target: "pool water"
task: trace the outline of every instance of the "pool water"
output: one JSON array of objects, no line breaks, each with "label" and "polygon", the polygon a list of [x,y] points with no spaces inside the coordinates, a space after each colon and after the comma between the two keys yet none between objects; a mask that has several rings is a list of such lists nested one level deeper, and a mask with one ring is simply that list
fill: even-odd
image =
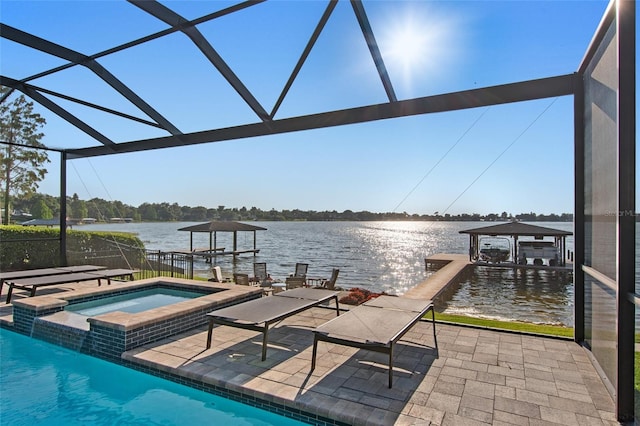
[{"label": "pool water", "polygon": [[0,380],[0,424],[4,426],[25,425],[109,425],[220,425],[291,426],[305,424],[294,420],[153,376],[8,331],[0,330],[1,359]]},{"label": "pool water", "polygon": [[201,293],[175,289],[161,288],[154,288],[152,289],[142,290],[127,294],[118,295],[91,301],[68,305],[64,310],[87,316],[94,316],[116,311],[131,313],[139,313],[151,309],[184,301],[203,296]]}]

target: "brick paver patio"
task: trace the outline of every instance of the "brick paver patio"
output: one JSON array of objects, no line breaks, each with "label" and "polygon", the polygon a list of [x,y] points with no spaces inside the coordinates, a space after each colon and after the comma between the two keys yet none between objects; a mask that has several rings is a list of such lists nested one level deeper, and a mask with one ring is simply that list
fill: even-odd
[{"label": "brick paver patio", "polygon": [[506,425],[611,425],[616,424],[613,401],[583,348],[571,341],[478,329],[446,324],[437,324],[438,350],[435,350],[431,322],[420,322],[400,342],[395,353],[394,384],[392,390],[387,387],[387,356],[322,342],[318,346],[318,364],[311,375],[310,368],[313,336],[310,330],[335,316],[334,310],[314,308],[281,322],[270,333],[267,361],[260,361],[262,335],[255,332],[222,326],[214,328],[212,349],[205,350],[206,327],[127,352],[123,358],[133,362],[285,406],[353,425],[468,425],[483,424]]}]

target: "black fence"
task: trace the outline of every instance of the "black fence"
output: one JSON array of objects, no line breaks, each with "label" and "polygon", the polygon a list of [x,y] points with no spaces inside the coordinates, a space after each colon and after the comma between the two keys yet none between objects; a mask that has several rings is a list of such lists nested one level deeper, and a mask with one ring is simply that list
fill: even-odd
[{"label": "black fence", "polygon": [[193,279],[194,275],[194,256],[189,254],[144,249],[133,255],[129,252],[127,256],[123,256],[122,250],[113,249],[115,250],[87,252],[67,252],[67,260],[70,265],[91,264],[105,266],[109,268],[121,268],[134,269],[140,271],[138,276],[140,279],[147,278],[159,277],[163,276]]}]

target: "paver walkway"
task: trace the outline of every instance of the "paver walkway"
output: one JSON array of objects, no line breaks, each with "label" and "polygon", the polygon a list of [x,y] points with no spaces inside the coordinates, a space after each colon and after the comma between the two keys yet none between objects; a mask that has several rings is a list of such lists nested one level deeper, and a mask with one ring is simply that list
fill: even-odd
[{"label": "paver walkway", "polygon": [[124,353],[124,358],[140,364],[275,403],[353,425],[508,425],[616,425],[613,401],[583,348],[571,341],[484,330],[444,324],[437,324],[438,352],[433,347],[432,325],[428,322],[420,322],[400,342],[395,353],[394,388],[387,388],[387,356],[322,342],[318,346],[318,363],[313,373],[309,373],[313,340],[311,329],[336,316],[334,310],[314,308],[280,322],[270,333],[267,360],[260,361],[262,335],[255,332],[222,326],[214,328],[212,348],[205,351],[206,327]]}]

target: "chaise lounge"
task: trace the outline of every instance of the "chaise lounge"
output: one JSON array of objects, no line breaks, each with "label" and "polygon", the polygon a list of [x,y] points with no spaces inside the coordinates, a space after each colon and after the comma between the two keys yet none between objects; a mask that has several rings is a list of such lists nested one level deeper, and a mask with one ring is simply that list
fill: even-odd
[{"label": "chaise lounge", "polygon": [[30,291],[30,297],[35,296],[36,290],[41,287],[88,281],[97,280],[100,287],[102,280],[106,280],[109,285],[111,284],[111,279],[122,277],[126,277],[133,281],[133,274],[138,271],[129,269],[103,269],[92,271],[67,273],[34,277],[30,278],[10,279],[4,280],[9,286],[6,303],[10,303],[14,288]]},{"label": "chaise lounge", "polygon": [[430,309],[432,314],[433,333],[436,351],[437,343],[435,325],[435,317],[432,301],[382,295],[352,309],[347,313],[331,320],[315,329],[311,371],[315,369],[318,342],[322,341],[389,354],[389,388],[392,388],[393,370],[393,355],[395,343],[419,321]]},{"label": "chaise lounge", "polygon": [[207,314],[209,318],[209,323],[206,349],[211,348],[213,326],[217,324],[263,332],[262,361],[266,360],[268,333],[270,325],[291,316],[334,299],[336,307],[336,315],[340,316],[338,297],[339,293],[320,289],[297,288],[278,293],[272,296],[249,301],[213,311]]},{"label": "chaise lounge", "polygon": [[38,277],[45,276],[66,274],[80,272],[85,272],[103,270],[108,268],[103,266],[87,265],[75,265],[77,266],[56,267],[33,269],[16,271],[0,272],[0,294],[1,294],[4,283],[13,280]]}]

